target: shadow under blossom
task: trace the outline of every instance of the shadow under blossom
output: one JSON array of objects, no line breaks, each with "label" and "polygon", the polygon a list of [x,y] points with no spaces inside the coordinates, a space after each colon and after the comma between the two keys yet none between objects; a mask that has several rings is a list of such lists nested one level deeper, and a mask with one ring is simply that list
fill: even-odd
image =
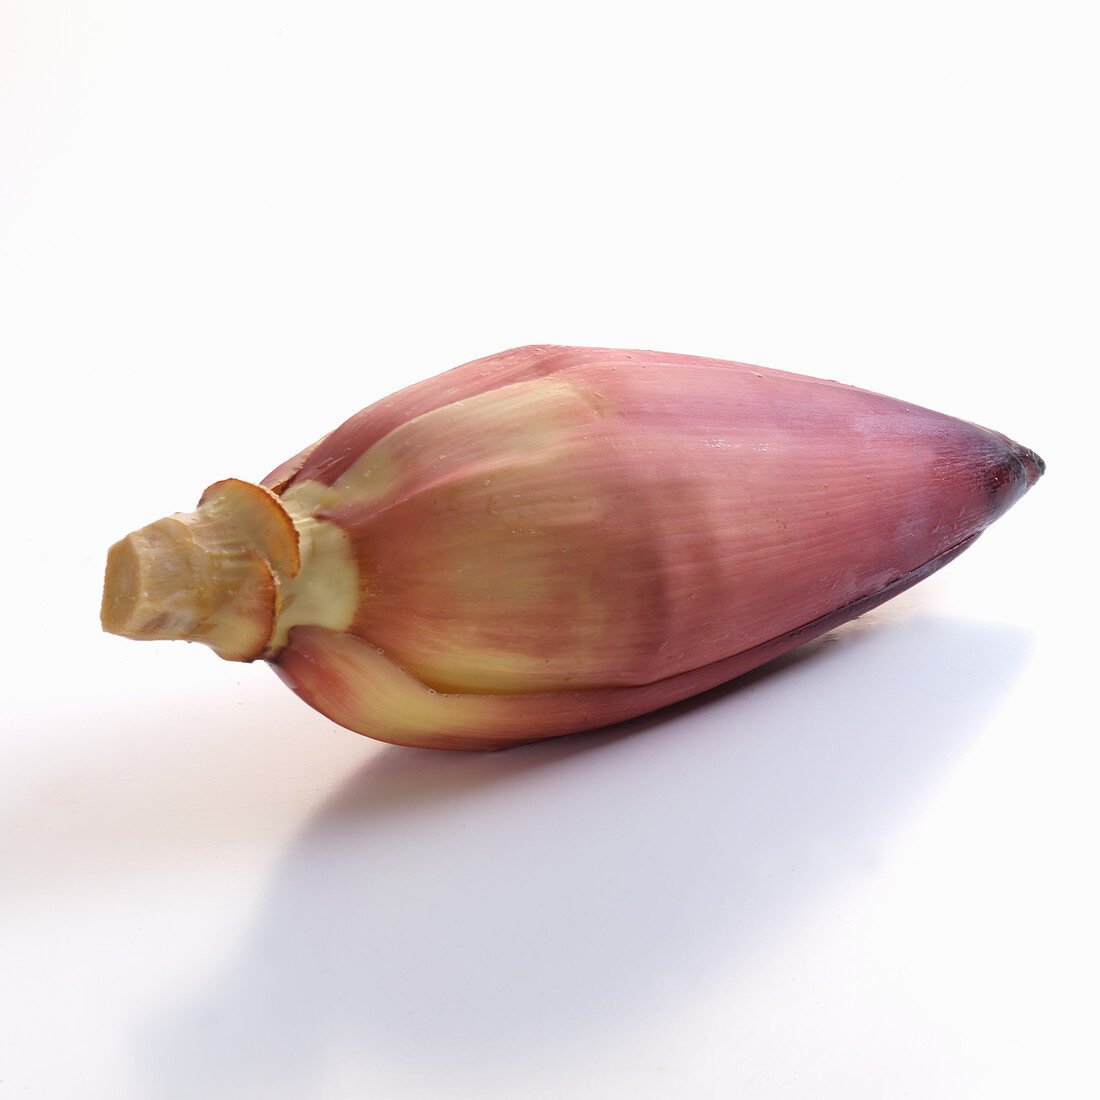
[{"label": "shadow under blossom", "polygon": [[985,725],[1026,661],[1031,639],[1012,630],[916,615],[896,621],[879,611],[704,696],[619,726],[488,755],[385,747],[333,794],[286,851],[234,960],[198,1001],[161,1017],[146,1036],[143,1066],[150,1097],[223,1096],[305,1097],[337,1066],[352,1081],[358,1064],[393,1082],[394,1096],[510,1096],[527,1081],[551,1082],[599,1058],[616,1036],[654,1027],[715,982],[729,981],[817,896],[887,861],[891,841],[950,765]]}]

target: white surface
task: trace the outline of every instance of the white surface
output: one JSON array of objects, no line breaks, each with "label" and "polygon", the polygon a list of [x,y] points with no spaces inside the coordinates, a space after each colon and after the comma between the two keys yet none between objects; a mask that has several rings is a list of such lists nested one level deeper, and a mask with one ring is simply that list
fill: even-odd
[{"label": "white surface", "polygon": [[[9,3],[0,17],[0,356],[7,378],[3,725],[0,756],[0,1095],[54,1098],[247,1098],[1081,1097],[1097,1095],[1095,586],[1097,207],[1095,40],[1085,4],[675,4],[143,4]],[[469,358],[532,341],[648,347],[733,358],[842,379],[986,423],[1038,449],[1051,468],[1039,486],[956,563],[894,603],[739,685],[626,727],[486,757],[382,747],[338,729],[297,702],[265,667],[227,665],[197,647],[126,644],[97,630],[104,548],[131,528],[193,502],[219,476],[257,477],[371,399]]]}]

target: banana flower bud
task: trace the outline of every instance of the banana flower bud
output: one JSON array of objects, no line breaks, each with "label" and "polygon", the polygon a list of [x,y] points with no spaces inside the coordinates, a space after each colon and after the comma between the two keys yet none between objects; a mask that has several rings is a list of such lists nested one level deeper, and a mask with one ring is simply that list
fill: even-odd
[{"label": "banana flower bud", "polygon": [[887,397],[833,382],[731,362],[643,351],[531,346],[468,363],[369,406],[256,485],[230,478],[207,488],[195,513],[169,516],[126,537],[109,551],[102,615],[105,630],[133,638],[182,638],[206,643],[227,660],[268,660],[293,691],[335,722],[381,740],[426,747],[495,748],[605,725],[648,712],[723,683],[887,600],[950,561],[1036,481],[1045,468],[1038,455],[993,431]]}]

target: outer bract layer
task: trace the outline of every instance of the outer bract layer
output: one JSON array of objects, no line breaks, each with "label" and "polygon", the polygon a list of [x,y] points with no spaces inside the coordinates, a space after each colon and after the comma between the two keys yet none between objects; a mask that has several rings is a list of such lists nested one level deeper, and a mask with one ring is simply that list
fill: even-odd
[{"label": "outer bract layer", "polygon": [[[341,725],[381,739],[424,746],[491,748],[603,725],[655,709],[730,679],[883,601],[944,564],[1017,500],[1042,473],[1041,459],[1001,435],[950,417],[852,387],[741,364],[651,352],[529,346],[467,364],[368,407],[263,480],[266,498],[279,503],[299,545],[275,562],[255,534],[255,515],[243,524],[235,561],[256,553],[274,579],[269,634],[261,652],[300,696]],[[187,637],[212,632],[206,620]]]}]

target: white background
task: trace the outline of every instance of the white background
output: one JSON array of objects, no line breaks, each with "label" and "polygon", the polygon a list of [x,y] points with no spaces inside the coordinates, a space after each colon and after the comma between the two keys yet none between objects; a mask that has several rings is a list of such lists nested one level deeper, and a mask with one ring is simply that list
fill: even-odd
[{"label": "white background", "polygon": [[[488,3],[6,2],[0,8],[0,352],[4,375],[3,726],[0,742],[0,1096],[59,1098],[827,1098],[1096,1097],[1097,965],[1096,473],[1098,44],[1087,3]],[[263,665],[229,665],[199,646],[131,643],[99,633],[99,589],[107,544],[162,514],[192,507],[206,484],[225,476],[256,478],[357,409],[402,385],[507,346],[540,341],[685,351],[841,379],[994,426],[1044,454],[1048,476],[955,564],[888,606],[739,685],[627,727],[487,756],[385,747],[341,730],[300,704]]]}]

